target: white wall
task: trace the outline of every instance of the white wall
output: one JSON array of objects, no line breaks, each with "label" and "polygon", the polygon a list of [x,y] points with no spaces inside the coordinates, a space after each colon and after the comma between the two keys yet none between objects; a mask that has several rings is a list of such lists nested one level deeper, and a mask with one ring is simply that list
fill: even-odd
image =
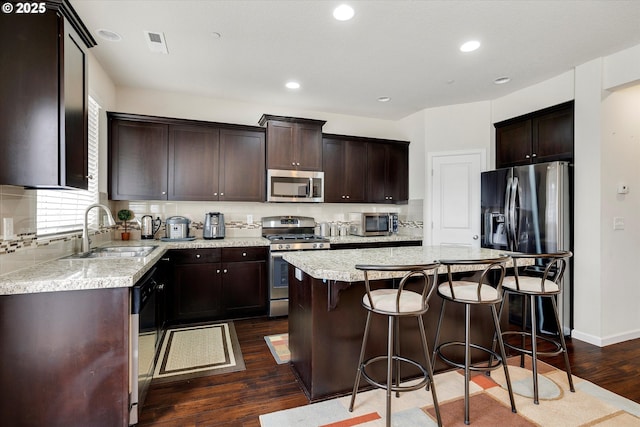
[{"label": "white wall", "polygon": [[291,109],[267,105],[254,104],[187,94],[123,87],[118,87],[116,111],[121,112],[151,115],[257,126],[262,114],[267,114],[298,117],[322,120],[327,120],[322,132],[329,133],[393,139],[403,139],[405,134],[397,121],[385,120],[343,115],[314,111]]},{"label": "white wall", "polygon": [[[602,336],[606,343],[640,336],[640,287],[637,280],[637,263],[640,258],[640,148],[640,84],[632,87],[610,93],[602,102],[602,170],[606,172],[602,174],[601,185],[601,215],[602,221],[601,238],[602,290]],[[624,230],[613,230],[613,222],[616,217],[624,219]],[[622,183],[626,184],[629,189],[629,194],[617,194],[617,186]]]}]

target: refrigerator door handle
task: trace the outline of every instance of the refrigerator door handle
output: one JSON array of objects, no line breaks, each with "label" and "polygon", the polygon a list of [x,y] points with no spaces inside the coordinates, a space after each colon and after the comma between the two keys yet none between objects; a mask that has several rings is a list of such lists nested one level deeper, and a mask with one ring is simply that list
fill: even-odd
[{"label": "refrigerator door handle", "polygon": [[514,251],[518,250],[518,224],[516,216],[516,203],[518,191],[518,186],[519,182],[518,177],[513,177],[511,181],[510,200],[509,204],[510,228],[512,246],[510,249]]},{"label": "refrigerator door handle", "polygon": [[511,217],[510,213],[511,211],[511,207],[510,203],[511,197],[510,197],[512,186],[512,182],[513,178],[509,177],[507,180],[507,184],[505,188],[505,200],[504,204],[505,232],[507,240],[507,249],[511,250],[512,246],[511,223]]}]

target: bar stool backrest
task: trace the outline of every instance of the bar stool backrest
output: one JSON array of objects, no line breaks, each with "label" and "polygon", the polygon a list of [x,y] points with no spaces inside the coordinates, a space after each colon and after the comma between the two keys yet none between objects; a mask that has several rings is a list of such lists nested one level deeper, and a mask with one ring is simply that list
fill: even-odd
[{"label": "bar stool backrest", "polygon": [[[516,287],[520,291],[520,285],[519,281],[521,276],[532,276],[541,278],[541,291],[545,293],[545,285],[548,281],[556,284],[561,291],[562,287],[562,279],[566,269],[568,259],[573,255],[571,251],[561,251],[553,253],[519,254],[512,254],[514,265],[514,272]],[[518,259],[530,259],[534,258],[536,262],[533,267],[525,266],[517,264]],[[527,274],[527,268],[531,271]]]},{"label": "bar stool backrest", "polygon": [[[504,255],[497,258],[466,260],[440,260],[440,263],[447,267],[447,275],[449,290],[453,299],[456,299],[455,287],[454,284],[460,281],[454,280],[453,276],[452,267],[458,265],[483,265],[477,284],[476,293],[476,303],[486,303],[491,301],[483,299],[482,290],[483,286],[493,286],[491,282],[496,283],[496,278],[490,276],[490,273],[497,272],[497,295],[502,295],[502,282],[506,273],[506,264],[510,259],[509,255]],[[474,283],[476,280],[462,280],[468,283]]]},{"label": "bar stool backrest", "polygon": [[410,279],[418,277],[422,279],[422,288],[421,292],[422,300],[422,308],[419,312],[424,312],[428,310],[428,303],[437,285],[437,271],[440,265],[439,261],[427,264],[405,265],[356,265],[355,268],[364,272],[366,293],[371,308],[376,312],[376,309],[370,283],[370,272],[405,272],[398,286],[395,304],[395,310],[398,314],[400,310],[401,295]]}]

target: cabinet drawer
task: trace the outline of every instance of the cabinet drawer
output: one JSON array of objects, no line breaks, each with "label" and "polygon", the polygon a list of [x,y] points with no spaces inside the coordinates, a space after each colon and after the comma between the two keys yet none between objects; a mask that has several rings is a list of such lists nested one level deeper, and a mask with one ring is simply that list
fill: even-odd
[{"label": "cabinet drawer", "polygon": [[241,247],[237,248],[222,248],[222,261],[226,262],[260,261],[266,260],[268,253],[268,247]]},{"label": "cabinet drawer", "polygon": [[221,258],[221,249],[217,248],[205,248],[203,249],[183,249],[171,250],[169,253],[169,257],[172,262],[183,264],[187,264],[194,263],[194,264],[203,263],[220,262]]}]

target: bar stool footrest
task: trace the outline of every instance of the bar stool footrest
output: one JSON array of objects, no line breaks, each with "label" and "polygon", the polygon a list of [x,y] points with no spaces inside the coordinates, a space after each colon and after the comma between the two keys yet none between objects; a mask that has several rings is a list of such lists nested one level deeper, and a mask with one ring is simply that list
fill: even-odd
[{"label": "bar stool footrest", "polygon": [[[392,358],[394,362],[398,361],[410,364],[418,368],[421,372],[420,376],[409,379],[410,381],[415,380],[418,378],[422,378],[419,383],[408,385],[391,386],[391,391],[398,392],[414,391],[424,387],[430,382],[429,376],[425,368],[417,362],[411,359],[395,355]],[[367,374],[366,369],[371,364],[382,361],[387,362],[387,356],[381,355],[369,359],[362,363],[361,373],[364,379],[372,386],[387,390],[387,383],[379,383]]]},{"label": "bar stool footrest", "polygon": [[[551,351],[536,351],[537,355],[548,356],[554,356],[563,353],[562,345],[556,340],[549,337],[537,335],[537,339],[553,344],[555,346],[555,350]],[[518,345],[509,343],[504,339],[504,344],[505,348],[508,348],[527,355],[532,356],[534,351],[518,346]],[[507,331],[502,333],[503,338],[509,335],[517,335],[532,338],[532,333],[525,331]]]},{"label": "bar stool footrest", "polygon": [[[468,345],[474,349],[482,351],[486,353],[490,356],[489,360],[482,362],[483,366],[479,366],[478,364],[472,364],[469,366],[469,370],[479,372],[483,372],[492,371],[502,366],[503,364],[502,357],[496,352],[488,348],[472,343]],[[438,346],[435,351],[442,361],[451,366],[460,369],[465,369],[465,362],[459,363],[448,358],[443,353],[441,349],[452,346],[465,346],[465,342],[447,342]],[[491,365],[487,364],[491,361]]]}]

